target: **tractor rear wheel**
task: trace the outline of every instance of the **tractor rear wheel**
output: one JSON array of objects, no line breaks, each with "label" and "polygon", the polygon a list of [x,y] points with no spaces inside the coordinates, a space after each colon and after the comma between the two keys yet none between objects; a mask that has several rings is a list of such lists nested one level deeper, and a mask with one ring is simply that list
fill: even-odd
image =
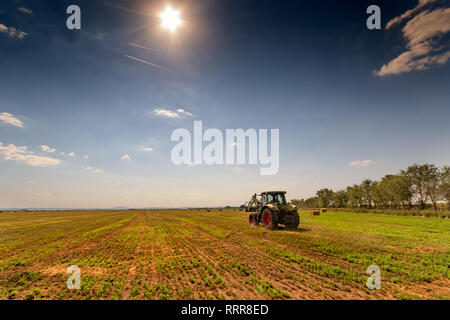
[{"label": "tractor rear wheel", "polygon": [[262,213],[262,219],[263,225],[266,229],[270,230],[274,230],[278,227],[279,219],[278,213],[269,209],[270,208],[265,208]]},{"label": "tractor rear wheel", "polygon": [[286,218],[286,225],[285,223],[286,229],[290,229],[292,230],[297,229],[298,226],[300,222],[300,219],[297,211],[289,213],[289,214]]},{"label": "tractor rear wheel", "polygon": [[250,214],[249,217],[249,224],[252,226],[256,226],[254,227],[258,226],[259,223],[257,219],[257,215],[255,214]]}]

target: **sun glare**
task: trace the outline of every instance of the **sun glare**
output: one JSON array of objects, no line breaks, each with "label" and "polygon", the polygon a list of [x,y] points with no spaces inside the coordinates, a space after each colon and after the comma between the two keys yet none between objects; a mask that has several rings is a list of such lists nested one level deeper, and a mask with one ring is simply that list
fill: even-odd
[{"label": "sun glare", "polygon": [[170,7],[167,7],[160,15],[160,17],[162,21],[162,26],[167,29],[173,32],[178,28],[181,23],[181,21],[179,11],[175,10]]}]

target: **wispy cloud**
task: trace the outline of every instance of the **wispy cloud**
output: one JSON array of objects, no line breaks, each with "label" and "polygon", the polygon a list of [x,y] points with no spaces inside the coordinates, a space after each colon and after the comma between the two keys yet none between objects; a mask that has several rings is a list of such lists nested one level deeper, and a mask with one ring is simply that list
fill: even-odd
[{"label": "wispy cloud", "polygon": [[184,110],[184,109],[179,108],[178,110],[177,108],[177,112],[180,114],[184,114],[188,116],[193,117],[193,114]]},{"label": "wispy cloud", "polygon": [[85,170],[89,172],[95,173],[97,174],[104,173],[104,171],[100,169],[91,167],[92,166],[88,166],[84,168],[86,169]]},{"label": "wispy cloud", "polygon": [[162,116],[172,118],[178,118],[179,116],[180,115],[176,112],[164,109],[158,109],[158,108],[154,110],[154,114],[157,116]]},{"label": "wispy cloud", "polygon": [[17,28],[12,27],[8,27],[2,24],[0,24],[0,33],[4,33],[11,37],[11,38],[24,39],[27,35],[28,37],[28,33],[15,29]]},{"label": "wispy cloud", "polygon": [[154,115],[158,116],[162,116],[170,118],[178,118],[183,115],[186,116],[193,117],[193,115],[192,113],[180,108],[174,111],[172,110],[156,108],[153,112]]},{"label": "wispy cloud", "polygon": [[411,17],[426,5],[438,1],[436,0],[419,0],[419,3],[412,9],[408,10],[401,15],[394,18],[389,21],[386,26],[386,29],[389,29],[394,26]]},{"label": "wispy cloud", "polygon": [[23,13],[28,14],[30,15],[34,13],[33,12],[31,9],[22,7],[20,7],[17,9]]},{"label": "wispy cloud", "polygon": [[70,157],[74,157],[76,156],[75,152],[65,153],[67,152],[60,152],[60,155]]},{"label": "wispy cloud", "polygon": [[349,166],[352,167],[366,167],[374,163],[374,161],[370,160],[357,160],[349,163]]},{"label": "wispy cloud", "polygon": [[151,152],[149,151],[154,151],[154,149],[150,147],[143,146],[139,146],[139,150],[142,151]]},{"label": "wispy cloud", "polygon": [[122,160],[129,160],[132,158],[127,154],[126,154],[122,156],[121,159]]},{"label": "wispy cloud", "polygon": [[427,1],[423,0],[413,9],[409,10],[402,15],[391,20],[387,24],[386,29],[389,29],[407,19],[411,18],[402,29],[402,33],[407,42],[407,50],[380,68],[375,74],[382,77],[383,76],[400,74],[418,70],[425,70],[434,65],[444,65],[450,58],[450,45],[441,41],[450,31],[450,8],[439,8],[432,10],[425,10],[418,13],[424,6],[435,1]]},{"label": "wispy cloud", "polygon": [[61,161],[58,159],[49,157],[41,156],[34,155],[33,152],[29,151],[26,146],[17,147],[13,144],[9,144],[8,146],[3,146],[0,141],[0,156],[5,160],[10,160],[20,162],[30,166],[37,167],[44,167],[55,166],[59,165]]},{"label": "wispy cloud", "polygon": [[0,113],[0,121],[1,121],[9,125],[15,126],[18,127],[24,127],[24,123],[11,114],[6,112],[2,112],[4,113]]},{"label": "wispy cloud", "polygon": [[43,152],[52,153],[53,153],[57,150],[46,145],[41,145],[40,148]]}]

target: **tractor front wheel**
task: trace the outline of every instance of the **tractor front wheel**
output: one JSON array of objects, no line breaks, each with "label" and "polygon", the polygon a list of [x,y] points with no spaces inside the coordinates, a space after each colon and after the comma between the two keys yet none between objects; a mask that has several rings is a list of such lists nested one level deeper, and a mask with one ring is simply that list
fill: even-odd
[{"label": "tractor front wheel", "polygon": [[249,224],[252,226],[256,226],[254,227],[258,226],[259,222],[258,224],[257,215],[255,214],[250,214],[249,217]]},{"label": "tractor front wheel", "polygon": [[279,221],[279,217],[277,212],[273,211],[268,208],[265,208],[262,213],[262,221],[265,228],[269,230],[273,230],[277,229]]}]

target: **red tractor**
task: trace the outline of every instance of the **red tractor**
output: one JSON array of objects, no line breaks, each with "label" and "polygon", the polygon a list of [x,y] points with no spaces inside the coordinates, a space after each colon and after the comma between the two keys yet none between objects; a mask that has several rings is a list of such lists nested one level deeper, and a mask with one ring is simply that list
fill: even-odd
[{"label": "red tractor", "polygon": [[249,223],[253,226],[258,226],[261,222],[265,228],[269,230],[276,230],[279,224],[283,225],[288,229],[296,229],[300,222],[299,216],[297,211],[297,207],[286,202],[285,191],[267,191],[260,194],[261,195],[254,194],[249,202],[245,204],[245,212],[252,212],[249,216]]}]

